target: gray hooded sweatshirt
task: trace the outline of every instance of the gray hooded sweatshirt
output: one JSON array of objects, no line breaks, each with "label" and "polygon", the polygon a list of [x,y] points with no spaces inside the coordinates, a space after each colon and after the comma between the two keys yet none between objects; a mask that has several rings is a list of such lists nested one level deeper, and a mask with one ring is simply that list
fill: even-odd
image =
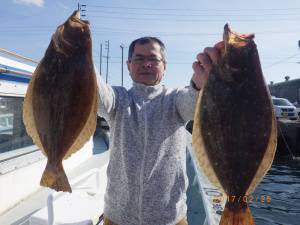
[{"label": "gray hooded sweatshirt", "polygon": [[106,119],[110,127],[110,158],[107,173],[108,177],[105,198],[104,215],[118,225],[174,225],[186,216],[187,211],[186,200],[186,191],[188,183],[186,172],[186,131],[184,126],[188,120],[193,120],[194,109],[198,93],[191,85],[180,89],[167,89],[164,85],[147,86],[140,83],[133,82],[133,87],[127,90],[123,87],[112,87],[104,82],[101,77],[97,75],[100,100],[98,114]]}]

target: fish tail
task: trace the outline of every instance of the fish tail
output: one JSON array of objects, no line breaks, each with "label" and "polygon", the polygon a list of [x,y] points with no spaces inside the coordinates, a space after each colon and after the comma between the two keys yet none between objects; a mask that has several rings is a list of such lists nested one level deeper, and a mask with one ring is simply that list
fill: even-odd
[{"label": "fish tail", "polygon": [[41,187],[42,186],[48,187],[57,191],[70,192],[71,194],[72,190],[67,177],[64,170],[62,163],[59,164],[55,166],[51,165],[48,161],[47,164],[42,176],[40,183]]},{"label": "fish tail", "polygon": [[223,211],[219,225],[255,225],[254,221],[247,203],[236,203],[228,202],[227,200],[225,207],[224,211]]}]

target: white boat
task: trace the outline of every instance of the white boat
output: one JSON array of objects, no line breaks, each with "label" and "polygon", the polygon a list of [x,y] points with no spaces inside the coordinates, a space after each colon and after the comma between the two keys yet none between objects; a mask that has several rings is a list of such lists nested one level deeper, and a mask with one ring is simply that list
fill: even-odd
[{"label": "white boat", "polygon": [[[101,120],[95,135],[86,143],[82,149],[64,161],[64,167],[72,187],[73,193],[57,193],[48,188],[40,187],[39,182],[46,163],[46,158],[27,135],[22,120],[22,102],[27,89],[27,86],[35,67],[8,57],[0,56],[0,119],[7,121],[0,130],[0,225],[50,225],[67,224],[79,225],[102,224],[104,197],[106,182],[106,169],[109,157],[107,125]],[[187,165],[190,184],[188,192],[188,219],[190,225],[197,224],[212,225],[219,224],[220,216],[224,206],[224,201],[220,201],[222,193],[212,186],[197,166],[192,150],[191,145],[187,145]],[[191,135],[187,133],[188,141],[191,144]]]}]

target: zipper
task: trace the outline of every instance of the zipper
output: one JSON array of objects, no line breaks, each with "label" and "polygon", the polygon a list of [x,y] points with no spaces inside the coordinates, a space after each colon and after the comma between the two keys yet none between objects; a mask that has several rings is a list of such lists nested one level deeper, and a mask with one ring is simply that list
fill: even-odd
[{"label": "zipper", "polygon": [[145,153],[146,139],[147,121],[147,102],[149,101],[143,101],[144,109],[145,107],[144,114],[144,121],[145,125],[144,130],[144,142],[142,158],[140,174],[139,181],[140,188],[139,201],[139,209],[138,207],[139,213],[139,224],[141,224],[142,218],[142,207],[143,189],[143,177],[144,173],[145,157]]}]

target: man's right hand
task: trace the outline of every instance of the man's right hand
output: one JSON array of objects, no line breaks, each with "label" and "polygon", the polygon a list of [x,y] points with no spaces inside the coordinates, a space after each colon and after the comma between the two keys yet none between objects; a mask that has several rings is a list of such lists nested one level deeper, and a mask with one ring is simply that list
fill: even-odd
[{"label": "man's right hand", "polygon": [[213,64],[217,64],[218,61],[221,56],[221,49],[224,48],[224,43],[223,41],[218,43],[213,47],[206,47],[203,52],[198,54],[196,59],[198,60],[193,63],[193,67],[194,73],[192,77],[192,80],[195,84],[198,89],[202,89],[205,85],[207,81],[211,71],[212,67]]}]

